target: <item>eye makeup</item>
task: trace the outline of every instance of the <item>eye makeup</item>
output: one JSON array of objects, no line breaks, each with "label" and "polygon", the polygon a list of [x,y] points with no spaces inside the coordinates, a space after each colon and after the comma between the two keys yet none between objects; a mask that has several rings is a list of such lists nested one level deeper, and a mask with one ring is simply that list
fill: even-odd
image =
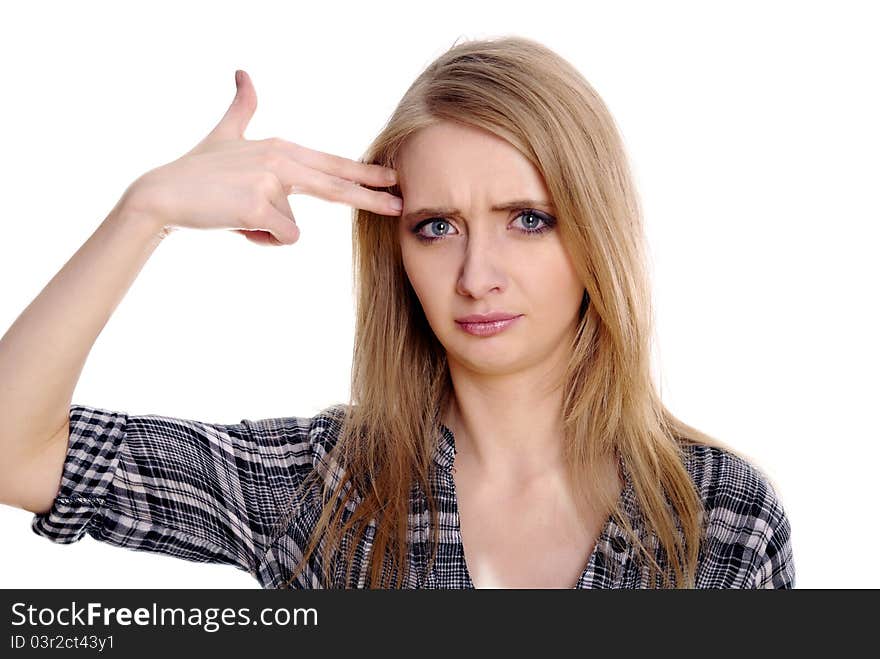
[{"label": "eye makeup", "polygon": [[[514,218],[515,220],[525,217],[531,217],[537,222],[543,224],[537,228],[515,229],[515,230],[527,236],[536,236],[544,233],[554,228],[556,223],[555,218],[543,212],[528,208],[516,209],[522,211]],[[427,243],[433,243],[450,234],[435,236],[427,236],[421,232],[422,227],[433,225],[444,225],[448,226],[452,223],[444,217],[432,217],[421,221],[410,230],[420,242]]]}]

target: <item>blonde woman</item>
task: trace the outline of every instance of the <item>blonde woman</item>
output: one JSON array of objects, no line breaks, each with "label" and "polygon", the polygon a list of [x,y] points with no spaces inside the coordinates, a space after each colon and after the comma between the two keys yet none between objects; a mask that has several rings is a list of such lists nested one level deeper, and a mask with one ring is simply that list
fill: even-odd
[{"label": "blonde woman", "polygon": [[[34,512],[32,530],[58,543],[74,542],[84,535],[118,546],[235,566],[252,574],[264,588],[793,588],[795,576],[788,518],[768,477],[744,457],[674,417],[661,402],[650,374],[651,306],[639,205],[619,133],[600,96],[567,61],[537,42],[517,36],[458,43],[430,64],[414,82],[359,163],[277,139],[246,141],[242,136],[257,104],[249,76],[238,71],[236,98],[216,128],[188,154],[135,180],[96,232],[2,337],[0,360],[4,380],[16,372],[16,386],[0,387],[3,450],[2,501]],[[352,205],[357,307],[351,398],[312,417],[282,417],[222,425],[71,404],[72,393],[93,342],[152,251],[179,228],[235,230],[257,243],[291,245],[300,237],[287,197],[297,192]]]}]

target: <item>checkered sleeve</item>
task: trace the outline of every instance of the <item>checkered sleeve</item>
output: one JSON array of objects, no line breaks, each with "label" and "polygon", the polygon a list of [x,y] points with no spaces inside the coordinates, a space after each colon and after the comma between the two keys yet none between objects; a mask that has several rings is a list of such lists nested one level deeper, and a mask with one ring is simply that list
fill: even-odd
[{"label": "checkered sleeve", "polygon": [[795,567],[791,541],[791,527],[782,502],[769,477],[757,464],[746,457],[720,447],[694,446],[689,449],[689,466],[707,509],[706,540],[701,544],[697,580],[697,588],[795,588]]},{"label": "checkered sleeve", "polygon": [[749,579],[748,587],[762,589],[795,589],[795,570],[791,536],[791,526],[780,499],[770,483],[765,481],[765,501],[761,511],[766,513],[759,516],[762,523],[755,537],[759,539],[753,571]]},{"label": "checkered sleeve", "polygon": [[161,553],[193,561],[229,564],[255,575],[265,552],[277,534],[276,524],[295,487],[313,466],[309,438],[309,419],[295,417],[249,421],[225,425],[153,415],[138,416],[82,405],[71,405],[68,449],[58,493],[50,509],[33,517],[32,531],[57,543],[73,543],[87,534],[94,539],[125,548]]}]

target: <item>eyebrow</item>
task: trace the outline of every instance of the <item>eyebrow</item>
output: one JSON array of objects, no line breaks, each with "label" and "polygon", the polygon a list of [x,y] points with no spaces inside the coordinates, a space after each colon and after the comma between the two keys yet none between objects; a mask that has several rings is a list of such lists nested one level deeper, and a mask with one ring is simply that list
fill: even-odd
[{"label": "eyebrow", "polygon": [[[552,211],[556,211],[554,205],[548,201],[529,199],[519,199],[491,206],[491,211],[500,211],[523,208],[546,208]],[[417,218],[434,216],[461,215],[461,211],[455,208],[433,207],[426,207],[407,213],[402,217],[403,221],[409,221]]]}]

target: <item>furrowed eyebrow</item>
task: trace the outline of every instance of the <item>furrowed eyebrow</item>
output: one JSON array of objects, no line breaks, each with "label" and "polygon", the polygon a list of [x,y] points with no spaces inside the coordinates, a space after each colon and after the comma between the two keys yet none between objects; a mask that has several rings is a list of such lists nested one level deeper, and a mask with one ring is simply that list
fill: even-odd
[{"label": "furrowed eyebrow", "polygon": [[[492,206],[491,211],[501,211],[522,208],[545,208],[555,213],[555,208],[553,204],[549,202],[541,200],[525,199],[519,199]],[[462,215],[458,209],[452,208],[433,207],[433,208],[426,207],[407,213],[403,217],[403,221],[409,221],[418,218],[436,216],[449,216]]]}]

